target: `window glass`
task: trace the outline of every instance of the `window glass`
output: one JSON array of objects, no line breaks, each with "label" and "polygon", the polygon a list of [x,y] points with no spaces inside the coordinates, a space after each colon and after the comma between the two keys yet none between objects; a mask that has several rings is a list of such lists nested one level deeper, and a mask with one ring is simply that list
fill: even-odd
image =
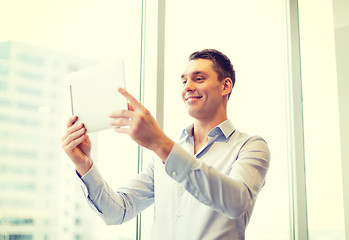
[{"label": "window glass", "polygon": [[[302,70],[303,107],[304,115],[304,133],[305,155],[307,202],[309,239],[316,240],[340,240],[345,239],[343,196],[342,171],[339,110],[338,101],[338,86],[341,86],[337,79],[335,34],[344,29],[348,29],[349,23],[348,12],[349,6],[346,1],[333,1],[299,1],[300,42],[301,48]],[[347,56],[343,51],[348,50],[348,30],[345,38],[341,38],[344,44],[342,50],[338,51],[339,56]],[[335,23],[333,18],[342,13],[339,17],[341,21]],[[342,112],[347,112],[347,106],[343,109]],[[341,148],[348,149],[343,144]],[[347,82],[347,77],[342,82]],[[343,64],[339,60],[337,64]]]},{"label": "window glass", "polygon": [[[136,219],[121,226],[108,226],[94,213],[85,200],[73,165],[62,151],[60,140],[65,130],[65,124],[70,114],[69,96],[65,76],[69,73],[102,62],[118,59],[124,59],[127,88],[136,98],[139,94],[139,82],[141,27],[141,1],[98,0],[84,1],[55,0],[51,1],[34,0],[29,2],[14,0],[2,5],[2,12],[0,16],[0,26],[2,30],[0,43],[0,239],[70,240],[81,239],[87,240],[136,239]],[[138,164],[137,145],[126,136],[118,134],[111,130],[90,134],[93,147],[92,153],[96,164],[103,175],[113,188],[117,188],[137,173]]]},{"label": "window glass", "polygon": [[234,125],[240,131],[252,135],[260,135],[267,141],[271,152],[271,163],[265,185],[259,195],[246,234],[246,239],[279,239],[289,239],[289,212],[286,128],[285,109],[285,87],[286,67],[285,60],[284,12],[282,1],[273,0],[263,1],[254,0],[242,1],[217,1],[213,4],[207,1],[189,1],[179,0],[175,2],[166,1],[166,28],[165,91],[165,132],[173,139],[178,140],[184,127],[190,124],[192,120],[188,117],[181,100],[180,93],[182,85],[180,77],[190,53],[207,48],[216,48],[229,56],[236,70],[236,84],[233,90],[228,106],[228,114]]}]

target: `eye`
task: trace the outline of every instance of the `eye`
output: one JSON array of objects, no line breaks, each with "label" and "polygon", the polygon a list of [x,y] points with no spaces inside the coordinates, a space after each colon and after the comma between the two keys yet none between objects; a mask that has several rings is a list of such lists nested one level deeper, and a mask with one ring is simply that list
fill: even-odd
[{"label": "eye", "polygon": [[187,81],[188,80],[182,80],[183,85],[186,85]]},{"label": "eye", "polygon": [[195,81],[202,81],[204,78],[201,76],[197,76],[195,79]]}]

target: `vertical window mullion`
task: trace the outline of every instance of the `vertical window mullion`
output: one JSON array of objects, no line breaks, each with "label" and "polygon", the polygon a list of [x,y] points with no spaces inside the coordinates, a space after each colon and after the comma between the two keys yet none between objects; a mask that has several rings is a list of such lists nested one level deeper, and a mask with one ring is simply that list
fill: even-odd
[{"label": "vertical window mullion", "polygon": [[[145,81],[144,83],[145,61],[145,42],[146,12],[146,0],[141,0],[142,7],[141,10],[141,33],[140,54],[140,75],[139,79],[140,83],[139,95],[139,99],[142,104],[144,104],[144,87]],[[137,173],[141,173],[143,166],[143,146],[142,148],[139,144],[138,147],[138,164]],[[141,220],[142,216],[141,213],[137,216],[136,233],[136,240],[140,240],[142,235],[141,232]]]},{"label": "vertical window mullion", "polygon": [[303,107],[302,98],[301,60],[300,58],[299,25],[298,0],[285,0],[286,17],[287,41],[288,72],[286,93],[287,101],[288,136],[289,168],[290,166],[289,175],[290,203],[291,239],[296,240],[301,240],[308,239],[307,212],[306,187],[304,141]]}]

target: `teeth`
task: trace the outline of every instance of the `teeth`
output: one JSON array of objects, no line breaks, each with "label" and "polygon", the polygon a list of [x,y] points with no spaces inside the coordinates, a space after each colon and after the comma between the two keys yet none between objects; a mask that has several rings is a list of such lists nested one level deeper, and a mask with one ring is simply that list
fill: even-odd
[{"label": "teeth", "polygon": [[187,100],[190,99],[197,99],[202,97],[198,96],[194,96],[192,97],[188,97]]}]

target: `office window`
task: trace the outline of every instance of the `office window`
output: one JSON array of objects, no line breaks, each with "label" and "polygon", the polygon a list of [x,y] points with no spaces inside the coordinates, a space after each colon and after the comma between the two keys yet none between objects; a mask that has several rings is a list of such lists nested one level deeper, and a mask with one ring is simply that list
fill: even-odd
[{"label": "office window", "polygon": [[[142,1],[121,1],[99,0],[70,2],[69,0],[44,2],[35,0],[28,3],[22,3],[20,7],[14,2],[8,1],[0,18],[2,32],[0,42],[0,90],[1,94],[0,107],[0,233],[0,239],[66,240],[81,239],[86,240],[135,239],[137,232],[137,218],[121,226],[108,226],[91,210],[83,196],[71,161],[62,153],[60,140],[65,130],[65,123],[71,113],[69,104],[68,85],[65,79],[67,74],[100,63],[118,59],[124,60],[127,88],[135,97],[139,98],[141,50],[141,23]],[[138,146],[127,137],[116,133],[112,129],[97,133],[90,134],[93,146],[92,153],[96,164],[111,186],[116,189],[137,173],[138,165]],[[26,24],[17,25],[18,21]]]},{"label": "office window", "polygon": [[[337,65],[345,63],[336,58],[336,46],[335,37],[337,32],[349,27],[349,19],[348,15],[349,5],[346,1],[333,1],[320,2],[316,1],[299,1],[300,38],[302,67],[302,76],[304,124],[305,164],[309,240],[342,240],[346,239],[345,235],[344,206],[348,201],[343,201],[345,169],[342,176],[342,157],[345,163],[346,159],[341,154],[341,148],[347,149],[346,145],[341,145],[340,113],[338,102],[341,83],[338,77],[342,72],[337,72]],[[348,49],[348,40],[337,53],[338,57]],[[348,74],[342,76],[342,82],[347,82]],[[348,39],[349,33],[343,39]],[[347,106],[342,111],[347,112]],[[341,133],[346,135],[345,130]],[[315,5],[317,10],[313,11]]]},{"label": "office window", "polygon": [[[286,57],[285,47],[284,10],[283,2],[275,0],[261,1],[256,0],[240,1],[217,1],[213,4],[201,1],[180,1],[173,2],[166,1],[166,22],[165,89],[165,131],[174,139],[179,139],[182,129],[191,123],[191,119],[187,115],[180,96],[181,84],[180,77],[190,53],[207,48],[216,48],[229,56],[236,71],[236,83],[228,104],[228,114],[234,125],[238,130],[252,135],[260,135],[267,141],[271,152],[271,163],[265,184],[257,199],[256,205],[246,232],[246,239],[267,240],[289,239],[289,214],[287,145],[285,109]],[[178,13],[185,18],[179,18]]]}]

